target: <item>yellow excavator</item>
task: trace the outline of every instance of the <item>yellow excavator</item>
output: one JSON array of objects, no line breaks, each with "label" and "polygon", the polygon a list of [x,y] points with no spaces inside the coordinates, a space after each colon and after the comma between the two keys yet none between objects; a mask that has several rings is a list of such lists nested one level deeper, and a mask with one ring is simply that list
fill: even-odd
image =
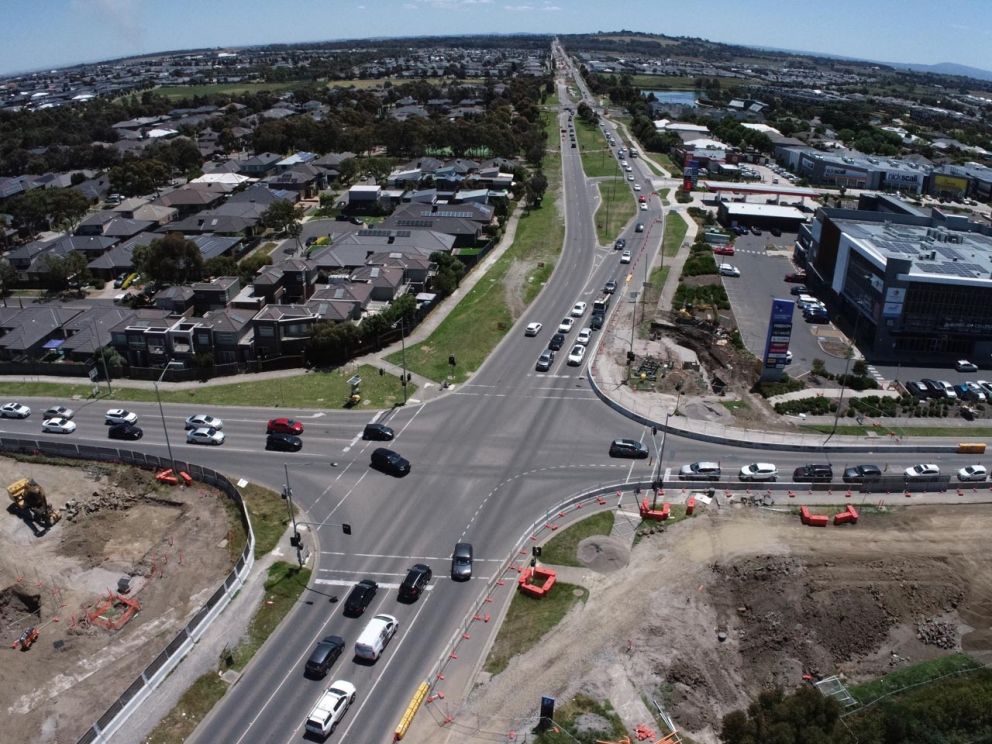
[{"label": "yellow excavator", "polygon": [[7,490],[11,500],[22,516],[29,516],[34,523],[50,528],[61,519],[61,512],[51,506],[47,499],[43,488],[33,479],[24,478],[9,485]]}]

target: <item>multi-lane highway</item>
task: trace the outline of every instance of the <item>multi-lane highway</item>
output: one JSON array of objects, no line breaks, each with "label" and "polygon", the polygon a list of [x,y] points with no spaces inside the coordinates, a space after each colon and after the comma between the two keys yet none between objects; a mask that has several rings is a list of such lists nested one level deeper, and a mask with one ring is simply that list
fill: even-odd
[{"label": "multi-lane highway", "polygon": [[[304,510],[317,560],[312,585],[301,603],[244,672],[242,678],[195,733],[196,742],[294,742],[302,739],[304,719],[325,686],[303,677],[303,664],[318,639],[329,634],[342,635],[350,648],[370,616],[384,611],[399,618],[399,631],[376,664],[360,664],[347,653],[334,665],[326,681],[343,677],[357,686],[359,698],[331,739],[355,744],[387,742],[408,700],[443,651],[450,634],[523,530],[552,504],[588,486],[651,477],[648,461],[611,460],[607,453],[610,439],[620,436],[651,440],[651,433],[603,405],[589,389],[584,366],[568,366],[565,359],[579,329],[588,325],[590,309],[576,325],[548,373],[536,373],[533,365],[558,323],[578,300],[592,305],[607,279],[639,276],[658,248],[661,229],[635,234],[631,223],[624,232],[635,259],[629,267],[619,265],[620,252],[597,245],[592,190],[586,182],[578,149],[561,147],[566,231],[563,253],[547,287],[470,381],[432,402],[376,415],[398,432],[392,447],[412,461],[412,474],[399,480],[369,468],[369,452],[379,444],[362,441],[359,434],[372,415],[360,412],[278,411],[244,408],[203,411],[175,404],[164,408],[175,455],[277,488],[283,483],[283,464],[288,463],[296,502]],[[805,454],[764,455],[668,436],[666,466],[701,459],[722,460],[726,473],[756,459],[772,459],[783,470],[810,458]],[[303,452],[288,454],[263,452],[265,421],[275,415],[297,417],[305,426]],[[223,417],[226,444],[212,448],[184,444],[183,419],[194,412]],[[408,567],[417,561],[432,565],[435,577],[425,594],[413,605],[398,602],[396,588]],[[362,619],[343,618],[341,601],[354,581],[367,577],[378,581],[381,589]],[[77,410],[74,440],[107,441],[103,416],[108,404],[85,403]],[[138,414],[146,435],[132,449],[163,454],[165,441],[156,405],[128,404]],[[476,558],[474,581],[458,584],[448,579],[448,557],[456,541],[473,542]],[[39,412],[54,401],[31,400],[35,413],[29,420],[0,420],[0,431],[40,436]],[[659,223],[663,217],[657,196],[632,222]],[[523,324],[537,320],[545,326],[536,338],[523,337]],[[635,176],[642,184],[651,175],[634,159]],[[890,464],[914,464],[919,456],[889,457]],[[574,108],[563,81],[558,82],[560,101]],[[352,535],[342,535],[341,523],[352,524]],[[560,123],[567,130],[569,116],[562,110]],[[614,304],[625,301],[622,287]]]}]

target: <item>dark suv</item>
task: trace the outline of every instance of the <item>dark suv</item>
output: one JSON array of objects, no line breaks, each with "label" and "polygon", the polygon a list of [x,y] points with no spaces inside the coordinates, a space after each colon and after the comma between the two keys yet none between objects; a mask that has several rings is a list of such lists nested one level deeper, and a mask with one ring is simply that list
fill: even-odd
[{"label": "dark suv", "polygon": [[370,579],[365,579],[360,581],[354,586],[346,600],[344,607],[344,615],[356,617],[361,615],[372,601],[378,589],[378,584],[374,581]]},{"label": "dark suv", "polygon": [[326,637],[319,642],[307,661],[305,667],[305,676],[313,678],[323,678],[334,663],[340,656],[345,646],[344,640],[338,636],[332,635]]},{"label": "dark suv", "polygon": [[560,350],[563,346],[565,342],[565,336],[560,333],[555,333],[549,340],[548,348],[553,351]]},{"label": "dark suv", "polygon": [[849,483],[861,483],[868,481],[881,479],[882,475],[882,470],[878,465],[872,464],[863,464],[846,468],[843,474],[843,481]]},{"label": "dark suv", "polygon": [[796,482],[828,482],[832,480],[833,476],[832,466],[828,464],[806,464],[795,469],[793,473],[793,480]]},{"label": "dark suv", "polygon": [[611,442],[609,453],[610,457],[618,457],[638,459],[646,459],[649,455],[647,446],[636,440],[628,439],[617,439]]},{"label": "dark suv", "polygon": [[410,462],[398,453],[394,451],[384,448],[378,448],[372,452],[370,464],[374,468],[383,472],[399,477],[407,475],[411,469]]},{"label": "dark suv", "polygon": [[430,567],[425,564],[415,564],[408,572],[406,577],[400,586],[398,591],[398,595],[401,600],[412,601],[416,600],[426,588],[432,577],[432,571]]}]

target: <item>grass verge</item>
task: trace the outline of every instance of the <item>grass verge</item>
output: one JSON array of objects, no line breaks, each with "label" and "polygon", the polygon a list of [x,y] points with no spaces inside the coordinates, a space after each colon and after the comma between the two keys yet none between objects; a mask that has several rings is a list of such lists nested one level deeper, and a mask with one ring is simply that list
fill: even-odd
[{"label": "grass verge", "polygon": [[637,210],[637,205],[627,184],[621,177],[598,183],[602,199],[595,215],[598,242],[603,245],[610,244],[621,229],[634,215]]},{"label": "grass verge", "polygon": [[153,91],[155,95],[160,95],[170,99],[176,99],[191,98],[195,96],[225,95],[232,96],[249,93],[255,93],[265,91],[281,91],[316,87],[314,83],[302,81],[287,81],[285,82],[224,83],[189,86],[164,86],[157,88]]},{"label": "grass verge", "polygon": [[671,177],[681,177],[683,173],[682,168],[675,164],[668,155],[651,152],[651,158],[670,173]]},{"label": "grass verge", "polygon": [[[621,719],[612,707],[609,701],[600,702],[583,695],[578,696],[556,706],[554,722],[561,731],[556,731],[552,728],[539,734],[533,741],[537,744],[580,744],[591,743],[600,740],[612,740],[619,739],[625,735],[625,728]],[[608,723],[608,727],[603,729],[589,730],[586,726],[581,733],[576,728],[576,720],[584,715],[595,715]]]},{"label": "grass verge", "polygon": [[162,719],[144,740],[144,744],[180,744],[188,739],[194,730],[226,692],[229,686],[214,670],[197,679],[185,692],[171,711]]},{"label": "grass verge", "polygon": [[675,256],[685,238],[688,228],[688,224],[680,213],[670,211],[666,216],[664,230],[662,247],[664,256],[669,257]]},{"label": "grass verge", "polygon": [[[839,425],[836,430],[837,434],[844,435],[863,436],[870,432],[876,434],[880,437],[894,435],[900,437],[956,437],[961,441],[969,441],[974,438],[983,438],[992,437],[992,427],[972,426],[953,427],[927,426],[912,427],[898,426],[875,426]],[[820,433],[830,433],[833,429],[833,424],[805,424],[798,427],[803,430]]]},{"label": "grass verge", "polygon": [[[362,378],[363,406],[374,408],[388,408],[402,401],[402,387],[398,377],[388,374],[379,376],[377,368],[362,364],[356,371],[354,367],[344,367],[328,372],[313,372],[272,380],[253,380],[248,375],[245,382],[211,386],[202,385],[189,389],[161,391],[162,403],[185,403],[209,406],[249,406],[283,408],[320,408],[337,409],[346,408],[350,389],[346,380],[357,372]],[[0,397],[52,397],[68,399],[78,396],[83,399],[91,398],[91,385],[51,383],[7,383],[0,384]],[[104,386],[97,397],[120,401],[155,402],[155,390],[115,386],[110,397]],[[412,395],[415,388],[408,385],[408,395]]]},{"label": "grass verge", "polygon": [[641,300],[641,318],[638,324],[638,335],[642,338],[650,337],[651,323],[669,273],[670,266],[659,266],[652,270],[649,279],[649,286],[644,288]]},{"label": "grass verge", "polygon": [[[684,504],[671,504],[669,519],[661,522],[646,520],[642,520],[636,528],[633,545],[635,546],[644,538],[652,535],[652,530],[671,526],[688,518]],[[664,500],[659,498],[656,508],[660,509]],[[696,511],[706,508],[697,502]],[[648,496],[650,506],[651,497]]]},{"label": "grass verge", "polygon": [[260,558],[272,550],[285,532],[290,522],[289,512],[285,501],[280,494],[251,482],[244,489],[240,489],[248,510],[255,536],[255,557]]},{"label": "grass verge", "polygon": [[559,581],[549,595],[539,599],[515,592],[505,619],[502,624],[484,667],[487,672],[497,674],[504,669],[513,657],[530,649],[549,631],[554,628],[576,603],[585,601],[588,597],[588,589]]},{"label": "grass verge", "polygon": [[614,515],[612,511],[604,511],[588,517],[572,525],[557,534],[542,546],[542,562],[546,564],[568,566],[582,566],[577,557],[577,548],[579,543],[586,538],[595,535],[609,535],[612,529],[614,520]]},{"label": "grass verge", "polygon": [[881,697],[910,686],[919,685],[949,674],[980,669],[982,666],[965,654],[956,653],[933,660],[919,663],[893,672],[877,680],[849,687],[850,693],[864,705]]},{"label": "grass verge", "polygon": [[663,206],[669,206],[670,204],[668,197],[670,193],[671,189],[667,188],[662,188],[664,189],[659,190],[659,197]]}]

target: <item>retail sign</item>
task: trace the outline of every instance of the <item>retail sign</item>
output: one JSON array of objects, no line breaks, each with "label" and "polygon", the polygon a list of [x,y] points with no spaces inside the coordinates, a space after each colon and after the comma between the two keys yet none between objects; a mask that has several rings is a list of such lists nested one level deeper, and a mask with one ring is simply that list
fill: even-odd
[{"label": "retail sign", "polygon": [[787,364],[787,358],[791,338],[792,320],[796,301],[789,299],[774,299],[771,310],[763,358],[763,379],[774,379],[782,375],[781,371]]}]

